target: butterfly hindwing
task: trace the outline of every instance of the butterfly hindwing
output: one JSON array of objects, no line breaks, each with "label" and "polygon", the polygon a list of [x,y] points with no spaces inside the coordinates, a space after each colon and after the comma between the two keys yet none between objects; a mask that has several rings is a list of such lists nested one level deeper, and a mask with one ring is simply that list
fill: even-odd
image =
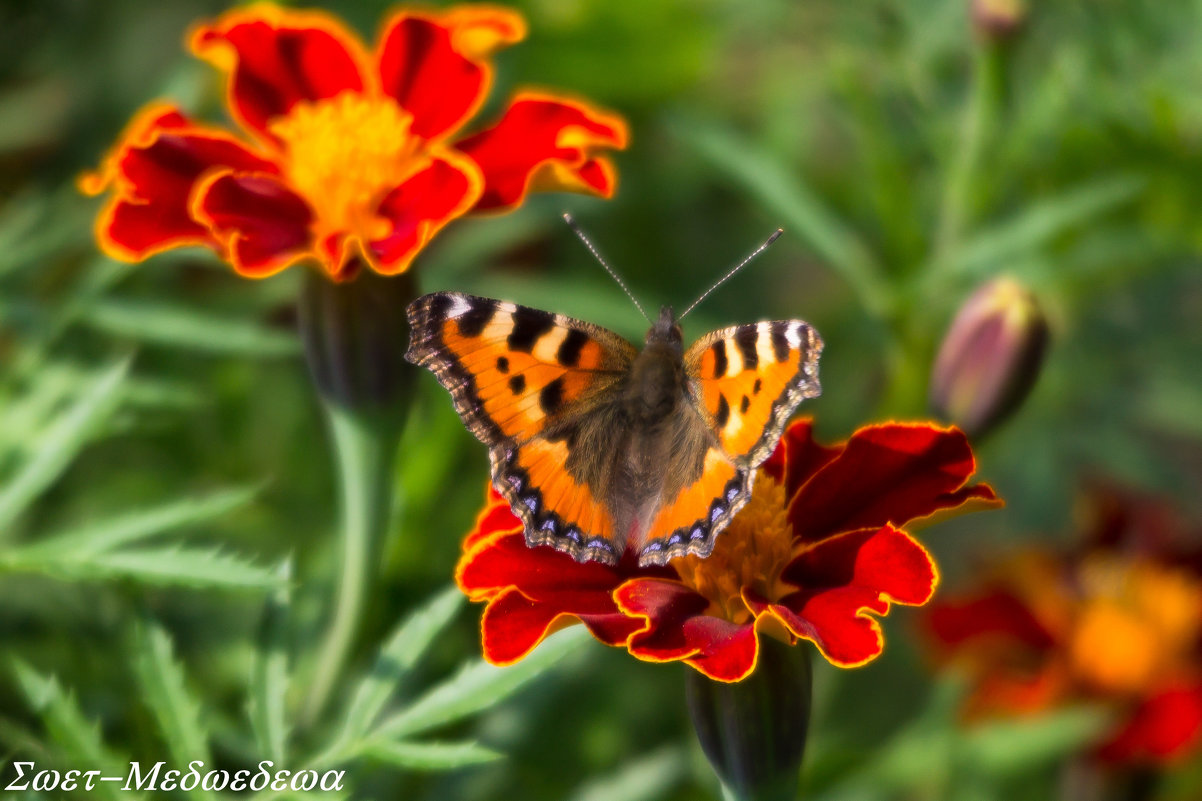
[{"label": "butterfly hindwing", "polygon": [[714,539],[749,499],[757,467],[771,454],[790,416],[802,400],[819,395],[817,362],[823,344],[812,327],[800,321],[776,321],[731,327],[710,333],[691,346],[684,356],[688,401],[696,425],[706,431],[706,446],[700,458],[704,466],[694,478],[669,494],[642,537],[641,564],[662,564],[675,557],[689,553],[706,556],[712,551]]},{"label": "butterfly hindwing", "polygon": [[569,454],[566,432],[579,430],[628,370],[637,351],[621,337],[589,323],[510,303],[445,291],[420,298],[408,307],[411,338],[407,359],[430,369],[453,397],[455,407],[470,431],[489,447],[494,484],[524,522],[529,544],[549,544],[580,559],[617,560],[613,523],[584,476],[563,469]]}]

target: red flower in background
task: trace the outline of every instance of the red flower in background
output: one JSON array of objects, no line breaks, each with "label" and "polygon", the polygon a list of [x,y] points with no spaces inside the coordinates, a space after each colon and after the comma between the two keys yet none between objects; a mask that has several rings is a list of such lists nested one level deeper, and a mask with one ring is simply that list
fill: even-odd
[{"label": "red flower in background", "polygon": [[563,97],[537,92],[518,93],[493,126],[464,137],[460,131],[485,100],[492,81],[491,53],[524,37],[526,25],[516,12],[490,6],[461,6],[438,12],[399,11],[385,22],[372,52],[331,15],[260,5],[230,12],[191,34],[190,49],[228,75],[228,109],[246,137],[192,120],[168,103],[153,103],[136,115],[100,169],[80,181],[90,195],[113,190],[95,225],[98,240],[108,255],[131,262],[177,246],[208,245],[245,277],[264,277],[303,259],[316,259],[336,281],[352,277],[361,260],[383,275],[404,272],[420,249],[448,222],[467,213],[511,210],[532,190],[563,189],[612,196],[616,183],[613,167],[598,151],[625,146],[626,128],[622,120]]},{"label": "red flower in background", "polygon": [[1032,714],[1078,700],[1092,700],[1112,704],[1121,714],[1113,731],[1102,732],[1096,756],[1111,763],[1166,764],[1199,752],[1202,742],[1202,554],[1183,550],[1185,530],[1164,504],[1108,487],[1093,491],[1089,506],[1093,517],[1080,548],[1065,552],[1032,548],[996,565],[977,580],[978,590],[943,599],[932,606],[926,620],[940,656],[966,666],[975,683],[967,711],[970,716]]},{"label": "red flower in background", "polygon": [[579,563],[551,548],[527,548],[520,522],[495,493],[468,538],[456,577],[469,598],[488,603],[481,623],[485,658],[502,665],[521,658],[557,627],[581,621],[606,644],[625,646],[632,655],[648,661],[684,661],[715,681],[739,681],[755,671],[761,633],[791,643],[810,639],[831,663],[848,668],[868,662],[883,650],[883,635],[872,614],[886,614],[892,603],[919,605],[930,599],[938,577],[929,553],[901,527],[919,519],[972,506],[997,505],[996,495],[985,485],[965,486],[976,467],[967,441],[960,431],[925,425],[887,424],[860,429],[844,444],[828,448],[814,442],[809,421],[792,423],[773,456],[762,467],[751,499],[717,540],[709,558],[686,557],[659,568],[639,568],[633,557],[612,568],[594,563]]}]

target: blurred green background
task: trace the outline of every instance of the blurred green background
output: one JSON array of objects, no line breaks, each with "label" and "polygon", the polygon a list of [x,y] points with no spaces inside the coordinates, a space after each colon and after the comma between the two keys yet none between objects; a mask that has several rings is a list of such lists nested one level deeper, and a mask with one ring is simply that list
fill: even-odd
[{"label": "blurred green background", "polygon": [[[558,218],[570,209],[646,305],[685,305],[779,226],[786,236],[690,316],[686,338],[722,325],[771,317],[804,317],[824,335],[823,396],[802,408],[831,441],[874,419],[926,417],[926,387],[936,346],[958,304],[987,277],[1008,272],[1036,291],[1050,319],[1053,343],[1037,388],[1015,417],[979,445],[980,472],[1009,503],[1003,511],[961,518],[924,535],[953,587],[974,555],[1017,541],[1066,539],[1081,479],[1099,475],[1171,496],[1194,520],[1202,516],[1202,269],[1202,3],[1117,0],[1038,2],[1006,39],[989,42],[972,24],[968,0],[630,0],[526,0],[529,40],[499,55],[498,83],[478,121],[488,121],[518,85],[564,88],[627,116],[633,141],[616,159],[622,184],[613,202],[566,195],[534,197],[513,215],[455,223],[415,263],[422,291],[455,288],[581,316],[641,341],[645,323]],[[4,0],[0,8],[0,753],[6,783],[13,760],[172,761],[163,718],[204,733],[213,766],[253,767],[254,676],[276,564],[292,559],[293,593],[279,653],[303,654],[324,622],[336,569],[335,483],[328,439],[293,333],[299,269],[259,283],[240,279],[206,252],[173,252],[130,267],[99,257],[90,230],[99,203],[76,194],[74,176],[97,163],[133,112],[152,98],[168,96],[200,116],[222,122],[220,76],[182,49],[187,25],[224,9],[218,2]],[[365,758],[348,766],[356,797],[420,799],[716,798],[716,784],[693,742],[683,705],[683,665],[646,665],[589,640],[505,702],[434,731],[445,740],[474,739],[508,756],[478,767],[433,772]],[[803,784],[807,798],[1054,798],[1060,758],[1085,740],[1095,719],[1069,715],[1029,728],[996,728],[969,748],[955,738],[955,684],[933,680],[915,636],[914,611],[900,608],[886,622],[886,655],[854,672],[816,664],[816,706]],[[396,622],[445,587],[485,488],[487,459],[431,376],[424,374],[398,462],[392,525],[352,676],[362,676]],[[477,610],[463,608],[400,688],[410,697],[478,657]],[[358,0],[327,5],[370,39],[389,3]],[[1202,767],[1190,765],[1161,789],[1164,799],[1202,795]],[[125,526],[108,545],[91,545],[114,518]],[[297,732],[298,749],[321,734]]]}]

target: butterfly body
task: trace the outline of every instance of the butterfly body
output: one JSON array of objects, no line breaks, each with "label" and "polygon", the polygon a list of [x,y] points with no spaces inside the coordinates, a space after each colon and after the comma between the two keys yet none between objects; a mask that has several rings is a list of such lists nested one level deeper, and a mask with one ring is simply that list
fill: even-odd
[{"label": "butterfly body", "polygon": [[717,535],[749,497],[756,467],[771,453],[789,416],[802,399],[818,395],[817,362],[822,342],[811,327],[800,321],[767,322],[714,331],[686,350],[672,310],[666,306],[650,328],[641,351],[616,334],[586,322],[505,302],[454,293],[437,293],[415,300],[408,312],[412,336],[407,359],[430,368],[451,394],[468,429],[489,447],[493,482],[523,522],[528,545],[553,545],[580,561],[595,560],[614,565],[628,549],[638,554],[640,564],[662,564],[685,553],[708,554]]}]

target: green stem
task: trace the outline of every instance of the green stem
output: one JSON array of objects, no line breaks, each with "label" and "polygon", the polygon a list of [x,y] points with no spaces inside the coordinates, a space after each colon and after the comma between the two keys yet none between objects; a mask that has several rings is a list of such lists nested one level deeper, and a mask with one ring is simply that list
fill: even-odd
[{"label": "green stem", "polygon": [[325,402],[338,468],[341,517],[341,563],[334,612],[319,652],[303,717],[308,724],[320,716],[348,659],[363,615],[364,605],[374,578],[376,558],[391,506],[391,477],[397,439],[396,426],[382,415],[359,409],[350,409],[335,402]]},{"label": "green stem", "polygon": [[1001,98],[1003,70],[1001,46],[991,41],[982,41],[975,51],[973,67],[973,81],[965,110],[959,142],[948,171],[939,211],[932,263],[929,273],[941,275],[952,268],[955,250],[970,219],[972,188],[978,172],[984,147],[996,125]]}]

